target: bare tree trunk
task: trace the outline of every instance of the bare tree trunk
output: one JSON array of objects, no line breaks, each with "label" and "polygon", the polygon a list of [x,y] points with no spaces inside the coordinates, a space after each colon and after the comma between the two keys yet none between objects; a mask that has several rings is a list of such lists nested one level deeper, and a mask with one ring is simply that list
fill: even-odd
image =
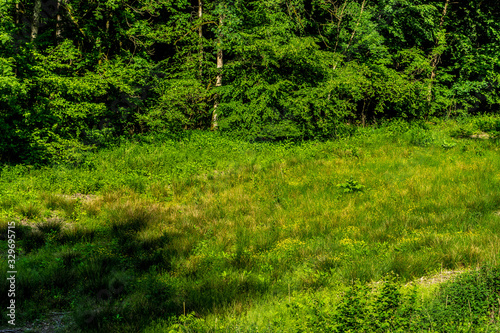
[{"label": "bare tree trunk", "polygon": [[114,13],[110,13],[108,17],[107,16],[106,25],[106,35],[109,31],[110,23],[111,18],[112,20],[113,14]]},{"label": "bare tree trunk", "polygon": [[361,115],[362,127],[365,127],[366,125],[366,115],[365,110],[367,106],[366,104],[366,100],[363,100],[363,103]]},{"label": "bare tree trunk", "polygon": [[33,20],[31,28],[31,41],[35,40],[38,34],[39,25],[40,23],[41,9],[42,1],[40,0],[35,0],[34,10],[33,15]]},{"label": "bare tree trunk", "polygon": [[56,24],[56,37],[57,39],[61,39],[62,38],[61,27],[61,16],[60,12],[61,8],[61,0],[57,0],[57,14],[56,19],[57,23]]},{"label": "bare tree trunk", "polygon": [[20,20],[19,21],[20,15],[19,3],[16,3],[15,8],[16,8],[15,13],[15,22],[16,26],[19,24]]},{"label": "bare tree trunk", "polygon": [[[19,3],[16,3],[15,8],[15,23],[16,27],[19,27],[21,12],[20,13]],[[17,68],[17,64],[14,69],[15,76],[17,76],[18,71]],[[22,29],[24,30],[24,26]]]},{"label": "bare tree trunk", "polygon": [[[363,0],[359,16],[355,27],[352,33],[346,49],[346,51],[348,50],[351,45],[351,43],[354,37],[356,31],[360,23],[361,17],[363,13],[366,2],[366,0]],[[340,25],[340,22],[339,23]]]},{"label": "bare tree trunk", "polygon": [[[427,101],[430,107],[430,104],[432,100],[432,86],[436,75],[436,71],[439,60],[440,53],[438,52],[433,52],[431,59],[431,72],[429,84],[428,88]],[[440,31],[441,30],[443,25],[445,16],[447,12],[447,8],[449,4],[450,0],[446,0],[439,26]],[[438,47],[440,42],[438,37],[436,41],[436,47]]]},{"label": "bare tree trunk", "polygon": [[[222,36],[219,32],[218,46],[217,55],[217,68],[216,87],[218,87],[222,86],[222,80],[223,58],[223,51],[221,43],[222,43]],[[215,100],[214,109],[212,117],[212,121],[211,128],[213,130],[217,129],[218,125],[217,120],[217,110],[219,102],[219,96],[217,95]],[[222,14],[219,18],[219,27],[222,28],[223,24],[223,18]]]},{"label": "bare tree trunk", "polygon": [[198,0],[198,17],[200,21],[198,30],[199,38],[199,50],[200,62],[199,67],[200,65],[199,71],[199,75],[200,79],[202,79],[203,71],[203,58],[204,60],[203,37],[202,21],[203,17],[203,7],[202,0]]},{"label": "bare tree trunk", "polygon": [[[334,52],[336,52],[338,45],[340,34],[340,27],[343,19],[344,13],[347,4],[347,0],[342,7],[336,8],[335,15],[335,16],[337,19],[337,36],[335,45],[333,53]],[[338,12],[340,8],[340,13],[338,13]]]}]

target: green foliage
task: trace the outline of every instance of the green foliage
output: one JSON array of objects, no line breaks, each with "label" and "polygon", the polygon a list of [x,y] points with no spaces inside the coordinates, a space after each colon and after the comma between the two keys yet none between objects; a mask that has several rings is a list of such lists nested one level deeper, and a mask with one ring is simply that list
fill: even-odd
[{"label": "green foliage", "polygon": [[[479,117],[433,123],[398,121],[358,129],[344,140],[291,143],[250,142],[228,138],[218,132],[187,131],[173,139],[168,133],[134,135],[132,139],[105,149],[86,151],[77,162],[38,167],[22,165],[2,167],[0,181],[0,222],[15,220],[18,225],[19,271],[25,272],[19,283],[23,320],[30,320],[50,311],[70,309],[77,325],[68,331],[141,331],[153,321],[165,318],[166,325],[159,323],[155,331],[187,329],[205,331],[363,331],[450,331],[475,327],[486,330],[489,324],[485,317],[494,313],[489,297],[498,286],[498,274],[493,268],[474,280],[479,289],[456,287],[446,292],[455,299],[471,298],[469,316],[447,316],[446,298],[424,299],[403,284],[443,269],[458,270],[497,260],[498,208],[498,146],[494,140],[449,139],[450,128],[479,123]],[[259,301],[271,308],[263,320],[244,317],[247,312],[261,313]],[[443,150],[441,143],[453,143],[466,148]],[[339,195],[339,191],[358,192],[370,188],[361,195]],[[481,123],[486,130],[494,118]],[[195,311],[196,315],[183,317],[185,304],[187,314]],[[473,280],[464,279],[460,283],[468,286]],[[6,237],[0,237],[0,246],[6,245]],[[6,231],[6,224],[0,224],[0,232]],[[461,315],[465,308],[454,305]],[[400,277],[386,276],[393,271]]]},{"label": "green foliage", "polygon": [[434,139],[429,131],[424,128],[418,126],[414,126],[406,133],[409,143],[413,145],[422,147],[426,147],[433,143]]},{"label": "green foliage", "polygon": [[[31,37],[35,1],[24,3],[22,9],[16,1],[3,1],[0,7],[0,158],[2,163],[52,164],[80,163],[84,154],[91,149],[109,147],[123,139],[140,134],[179,138],[186,129],[207,129],[212,127],[212,115],[216,113],[218,129],[237,137],[254,141],[300,141],[312,139],[329,140],[354,135],[354,125],[366,125],[390,118],[427,120],[431,117],[449,117],[483,113],[493,116],[499,109],[499,13],[496,7],[470,0],[445,7],[445,1],[424,0],[330,1],[323,0],[235,1],[203,1],[200,18],[194,1],[129,1],[73,2],[55,6],[50,2],[43,2],[37,37]],[[414,144],[426,146],[430,143],[414,134]],[[223,55],[223,68],[217,68],[217,53]],[[495,136],[494,125],[480,124]]]},{"label": "green foliage", "polygon": [[438,330],[441,331],[452,329],[459,331],[467,331],[471,326],[476,327],[489,326],[491,322],[495,317],[499,308],[498,297],[499,275],[498,267],[485,266],[479,270],[464,274],[453,280],[442,285],[437,296],[427,309],[433,313],[430,324]]},{"label": "green foliage", "polygon": [[491,116],[487,117],[479,117],[479,118],[475,120],[475,124],[480,131],[485,132],[491,135],[491,136],[498,137],[498,136],[500,132],[500,119],[494,116]]},{"label": "green foliage", "polygon": [[40,206],[35,203],[31,202],[21,204],[16,207],[17,212],[22,216],[29,219],[33,219],[37,217],[41,214],[41,210]]},{"label": "green foliage", "polygon": [[[487,316],[495,318],[498,275],[495,269],[464,277],[442,288],[429,307],[416,303],[415,293],[405,294],[398,282],[431,273],[440,267],[455,269],[497,259],[499,160],[495,140],[462,140],[482,132],[498,137],[500,41],[500,11],[494,2],[469,0],[450,3],[433,0],[303,0],[203,1],[203,17],[198,17],[196,1],[73,1],[43,2],[37,37],[31,37],[35,1],[0,1],[0,232],[7,231],[4,221],[19,221],[19,306],[22,320],[56,309],[72,309],[78,330],[137,332],[153,319],[171,317],[167,326],[173,330],[212,331],[211,323],[197,315],[245,311],[249,303],[265,294],[288,299],[290,320],[275,315],[268,323],[214,325],[214,331],[279,331],[282,325],[293,331],[453,331],[489,327]],[[319,297],[291,302],[294,294],[348,283],[353,277],[361,280],[332,299]],[[444,132],[432,131],[423,121],[460,116],[454,126],[443,122]],[[402,277],[388,278],[375,290],[364,283],[381,279],[393,270]],[[193,131],[210,129],[215,112],[220,133]],[[337,186],[345,193],[368,191],[361,195],[340,195],[333,185],[353,177]],[[183,303],[198,314],[175,317],[184,312]],[[223,69],[215,64],[223,54]],[[463,149],[452,149],[456,141]]]},{"label": "green foliage", "polygon": [[456,146],[456,143],[444,141],[442,145],[441,146],[445,149],[450,149]]},{"label": "green foliage", "polygon": [[337,188],[338,187],[344,190],[342,191],[345,193],[361,192],[364,191],[365,186],[358,183],[359,182],[351,178],[344,183],[337,184]]},{"label": "green foliage", "polygon": [[450,136],[456,138],[466,138],[471,137],[474,133],[475,132],[472,126],[458,126],[450,130]]}]

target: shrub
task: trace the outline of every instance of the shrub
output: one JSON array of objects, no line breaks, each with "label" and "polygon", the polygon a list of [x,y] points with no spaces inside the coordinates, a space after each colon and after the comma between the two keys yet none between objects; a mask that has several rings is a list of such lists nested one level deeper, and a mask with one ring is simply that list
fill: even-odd
[{"label": "shrub", "polygon": [[500,119],[492,116],[487,116],[489,117],[478,117],[474,122],[475,124],[481,131],[495,134],[499,132],[500,132]]},{"label": "shrub", "polygon": [[500,284],[500,267],[483,267],[480,270],[462,274],[455,279],[442,285],[437,296],[429,306],[429,312],[433,314],[431,320],[432,324],[436,327],[444,329],[451,327],[458,329],[462,327],[467,328],[471,326],[477,327],[486,325],[491,320],[490,315],[498,312],[498,295]]},{"label": "shrub", "polygon": [[420,127],[415,126],[410,129],[406,134],[409,143],[416,146],[425,147],[429,146],[434,140],[430,132]]},{"label": "shrub", "polygon": [[351,178],[344,183],[337,184],[337,188],[338,187],[344,190],[342,191],[345,193],[361,192],[364,191],[365,187],[365,186],[360,184],[351,177]]},{"label": "shrub", "polygon": [[458,138],[465,138],[469,137],[475,133],[474,129],[470,125],[468,126],[459,126],[454,128],[450,130],[449,134],[451,137]]}]

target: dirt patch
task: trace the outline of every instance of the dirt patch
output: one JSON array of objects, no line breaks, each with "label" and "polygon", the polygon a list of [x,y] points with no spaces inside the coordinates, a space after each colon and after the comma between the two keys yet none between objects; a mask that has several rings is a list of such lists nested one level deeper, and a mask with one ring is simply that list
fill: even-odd
[{"label": "dirt patch", "polygon": [[484,132],[476,134],[474,134],[469,137],[476,139],[481,139],[485,140],[486,139],[490,139],[490,135]]},{"label": "dirt patch", "polygon": [[68,195],[60,195],[63,197],[69,199],[79,199],[83,201],[92,201],[98,198],[97,195],[90,194],[74,193],[76,194]]},{"label": "dirt patch", "polygon": [[429,276],[425,276],[413,281],[416,285],[423,286],[429,286],[443,283],[449,281],[462,274],[471,271],[470,269],[463,269],[461,270],[448,270],[442,271],[439,273]]},{"label": "dirt patch", "polygon": [[24,327],[4,329],[0,329],[0,333],[52,333],[63,332],[68,325],[70,321],[70,317],[69,312],[52,312],[48,314],[46,319],[42,320],[37,320],[31,323],[27,323]]}]

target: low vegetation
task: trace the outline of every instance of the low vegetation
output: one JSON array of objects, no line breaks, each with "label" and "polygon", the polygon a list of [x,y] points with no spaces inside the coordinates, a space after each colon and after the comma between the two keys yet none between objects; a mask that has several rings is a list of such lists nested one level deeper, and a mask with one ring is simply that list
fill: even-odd
[{"label": "low vegetation", "polygon": [[[500,267],[497,263],[500,244],[500,159],[497,136],[500,120],[491,116],[446,121],[436,120],[411,124],[397,121],[356,129],[352,136],[330,142],[278,143],[250,143],[224,137],[217,133],[194,132],[180,140],[166,141],[148,136],[95,152],[85,151],[70,163],[33,168],[27,165],[3,166],[0,181],[0,245],[6,250],[7,221],[16,221],[18,286],[17,300],[21,323],[41,319],[51,311],[68,311],[66,331],[152,332],[244,332],[471,331],[491,331],[499,328]],[[421,278],[457,271],[457,277],[442,283],[417,283]],[[0,267],[7,271],[6,257],[1,256]],[[0,298],[0,306],[6,308],[8,299]],[[2,291],[8,287],[3,278]]]}]

